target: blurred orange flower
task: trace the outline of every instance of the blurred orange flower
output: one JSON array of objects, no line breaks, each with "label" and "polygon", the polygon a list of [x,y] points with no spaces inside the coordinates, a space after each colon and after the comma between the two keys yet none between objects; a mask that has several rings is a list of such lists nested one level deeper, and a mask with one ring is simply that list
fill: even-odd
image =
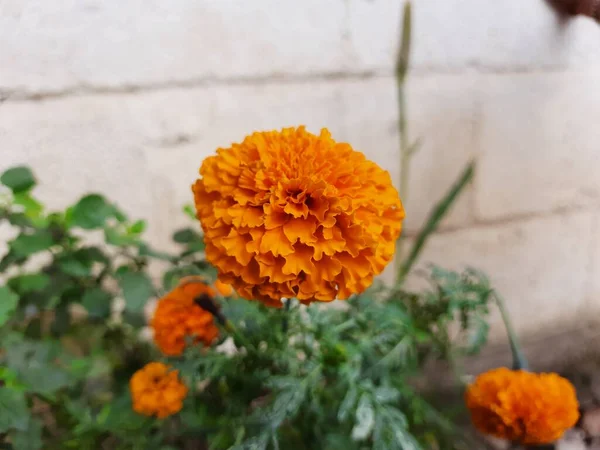
[{"label": "blurred orange flower", "polygon": [[148,364],[134,374],[130,380],[130,390],[132,397],[133,408],[137,413],[148,416],[155,416],[159,418],[163,418],[176,413],[182,409],[183,401],[187,394],[188,390],[178,377],[178,371],[170,369],[167,365],[157,362],[153,362]]},{"label": "blurred orange flower", "polygon": [[220,280],[233,286],[243,298],[261,300],[267,305],[281,307],[281,298],[296,297],[304,303],[342,299],[365,290],[392,259],[404,216],[403,206],[387,172],[345,143],[336,143],[325,128],[316,136],[299,127],[267,132],[254,132],[241,143],[217,150],[217,155],[205,159],[200,170],[201,177],[193,186],[196,210],[204,231],[207,259],[218,268]]},{"label": "blurred orange flower", "polygon": [[177,287],[160,299],[150,325],[154,331],[154,342],[165,355],[172,356],[181,355],[186,345],[186,337],[191,338],[196,342],[201,342],[205,345],[210,345],[218,335],[218,329],[214,322],[213,315],[196,304],[194,299],[204,293],[213,298],[217,292],[196,277],[183,278]]},{"label": "blurred orange flower", "polygon": [[214,284],[214,285],[216,289],[222,296],[227,297],[231,296],[234,292],[233,287],[229,284],[227,284],[219,280],[217,280]]},{"label": "blurred orange flower", "polygon": [[532,445],[551,443],[559,439],[565,431],[575,425],[579,417],[578,403],[575,390],[569,381],[554,373],[534,373],[521,370],[515,371],[504,368],[498,368],[479,375],[473,384],[469,386],[466,392],[466,404],[470,411],[474,426],[483,433],[521,444]]}]

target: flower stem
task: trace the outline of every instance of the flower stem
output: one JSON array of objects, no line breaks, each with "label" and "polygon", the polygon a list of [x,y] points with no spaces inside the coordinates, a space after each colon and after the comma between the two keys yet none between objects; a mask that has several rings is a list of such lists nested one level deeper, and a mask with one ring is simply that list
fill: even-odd
[{"label": "flower stem", "polygon": [[224,324],[224,328],[231,334],[235,341],[236,340],[241,344],[247,349],[251,350],[256,351],[256,349],[252,343],[247,339],[245,335],[238,330],[231,321],[227,320]]},{"label": "flower stem", "polygon": [[282,322],[282,330],[284,334],[288,334],[287,333],[289,326],[289,314],[291,306],[291,298],[290,300],[289,298],[284,300],[285,305],[284,308]]},{"label": "flower stem", "polygon": [[[403,8],[402,17],[402,25],[400,45],[396,63],[395,75],[397,88],[398,104],[398,129],[400,141],[400,168],[399,193],[404,204],[406,204],[408,196],[409,176],[410,159],[414,149],[409,143],[407,128],[407,119],[405,87],[405,81],[409,65],[411,34],[411,5],[410,1],[406,1]],[[402,266],[402,251],[401,238],[399,238],[397,243],[396,260],[396,273],[399,272]]]},{"label": "flower stem", "polygon": [[516,370],[520,369],[527,370],[529,367],[526,359],[523,353],[514,328],[504,301],[502,297],[495,291],[493,294],[504,324],[506,329],[513,358],[513,369]]}]

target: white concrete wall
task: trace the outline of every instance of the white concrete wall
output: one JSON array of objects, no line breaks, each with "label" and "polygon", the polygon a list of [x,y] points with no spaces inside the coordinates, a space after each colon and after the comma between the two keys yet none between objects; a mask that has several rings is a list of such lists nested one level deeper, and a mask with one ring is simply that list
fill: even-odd
[{"label": "white concrete wall", "polygon": [[[305,123],[313,132],[328,126],[337,140],[347,140],[399,177],[396,95],[392,74],[402,0],[52,0],[0,0],[0,170],[19,163],[32,164],[42,182],[40,197],[57,208],[75,200],[83,191],[100,191],[117,200],[132,216],[147,218],[152,241],[164,248],[173,228],[185,222],[179,207],[192,200],[189,187],[204,156],[252,131]],[[485,269],[507,298],[519,331],[526,334],[556,329],[600,312],[600,26],[585,17],[561,22],[542,0],[414,0],[413,70],[409,82],[409,126],[412,137],[422,136],[424,145],[414,160],[407,212],[407,231],[414,234],[429,210],[470,158],[478,160],[477,179],[430,245],[423,260],[453,267],[469,265]]]}]

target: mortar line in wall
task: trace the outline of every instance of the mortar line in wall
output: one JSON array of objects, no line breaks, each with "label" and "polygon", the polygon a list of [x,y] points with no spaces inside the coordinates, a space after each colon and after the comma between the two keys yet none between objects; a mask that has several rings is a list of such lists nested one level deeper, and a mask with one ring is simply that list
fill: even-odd
[{"label": "mortar line in wall", "polygon": [[[18,102],[52,100],[74,96],[91,95],[133,94],[164,90],[221,87],[258,86],[285,84],[306,84],[318,82],[352,81],[369,80],[380,78],[394,78],[393,72],[379,69],[354,72],[318,72],[306,74],[273,74],[253,76],[235,76],[227,77],[211,76],[143,84],[125,84],[117,86],[97,85],[85,83],[56,90],[34,91],[23,89],[0,88],[0,102]],[[424,66],[412,69],[412,78],[451,75],[487,74],[494,75],[511,75],[545,73],[568,73],[571,68],[560,66],[552,66],[531,68],[518,66],[512,67],[499,67],[482,65],[477,63],[472,63],[464,66],[455,68],[449,67]]]},{"label": "mortar line in wall", "polygon": [[[564,207],[542,212],[534,212],[514,214],[509,216],[492,219],[475,219],[472,221],[464,224],[452,226],[452,225],[445,226],[436,232],[437,235],[450,234],[456,232],[468,230],[486,229],[506,225],[512,225],[521,222],[528,222],[540,219],[551,218],[566,215],[571,215],[593,210],[597,205],[586,205],[588,206]],[[415,230],[407,230],[403,235],[408,238],[415,237],[419,231]]]}]

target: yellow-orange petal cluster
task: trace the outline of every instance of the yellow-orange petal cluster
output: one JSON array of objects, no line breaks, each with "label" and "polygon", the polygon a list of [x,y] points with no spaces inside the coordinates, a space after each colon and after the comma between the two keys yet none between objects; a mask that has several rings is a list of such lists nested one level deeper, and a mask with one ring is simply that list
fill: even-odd
[{"label": "yellow-orange petal cluster", "polygon": [[325,128],[318,136],[307,132],[304,127],[265,132],[256,132],[228,148],[218,148],[217,155],[205,159],[200,169],[200,177],[193,186],[196,210],[204,231],[207,259],[218,268],[220,280],[233,285],[242,298],[262,300],[267,305],[280,307],[282,298],[295,297],[305,303],[343,299],[365,290],[392,259],[404,216],[404,209],[389,174],[348,144],[335,142]]},{"label": "yellow-orange petal cluster", "polygon": [[574,386],[567,380],[554,373],[534,373],[521,370],[515,371],[504,368],[498,368],[480,375],[466,390],[466,403],[471,413],[472,422],[477,429],[486,434],[521,444],[534,445],[551,443],[559,439],[565,431],[575,425],[579,417],[579,407]]},{"label": "yellow-orange petal cluster", "polygon": [[219,280],[215,280],[217,281],[214,284],[215,288],[222,296],[227,297],[232,296],[234,293],[233,287],[229,284],[227,284]]},{"label": "yellow-orange petal cluster", "polygon": [[192,338],[196,342],[201,342],[205,345],[210,345],[218,335],[218,329],[214,321],[213,315],[196,304],[193,300],[201,294],[206,294],[213,298],[216,294],[214,290],[196,277],[189,277],[181,280],[177,287],[160,299],[151,322],[154,333],[154,342],[165,355],[172,356],[181,355],[185,348],[187,339]]},{"label": "yellow-orange petal cluster", "polygon": [[177,371],[162,363],[157,362],[153,362],[148,364],[134,374],[130,380],[130,390],[132,398],[133,410],[140,414],[148,416],[155,416],[159,418],[163,418],[179,412],[182,408],[184,400],[187,394],[188,390],[179,378]]}]

